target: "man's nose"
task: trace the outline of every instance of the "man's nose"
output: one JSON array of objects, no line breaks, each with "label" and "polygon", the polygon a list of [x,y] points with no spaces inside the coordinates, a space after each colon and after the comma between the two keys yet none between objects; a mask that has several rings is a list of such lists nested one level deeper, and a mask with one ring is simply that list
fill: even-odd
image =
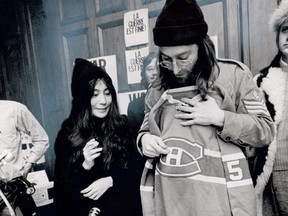
[{"label": "man's nose", "polygon": [[175,60],[174,62],[173,60],[172,65],[173,72],[176,76],[178,74],[181,69],[179,68]]}]

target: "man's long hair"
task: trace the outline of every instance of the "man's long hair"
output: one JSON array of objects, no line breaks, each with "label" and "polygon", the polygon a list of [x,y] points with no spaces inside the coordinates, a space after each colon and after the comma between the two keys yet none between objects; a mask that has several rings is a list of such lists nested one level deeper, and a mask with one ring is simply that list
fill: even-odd
[{"label": "man's long hair", "polygon": [[[214,83],[220,72],[217,62],[214,45],[209,36],[207,35],[206,37],[197,43],[198,47],[198,58],[191,72],[185,85],[197,85],[200,94],[203,99],[205,99],[207,94],[212,87]],[[166,68],[160,67],[160,71],[158,79],[154,82],[153,86],[162,88],[167,89],[179,87],[175,83],[175,78],[174,74]],[[158,57],[161,58],[161,56]]]}]

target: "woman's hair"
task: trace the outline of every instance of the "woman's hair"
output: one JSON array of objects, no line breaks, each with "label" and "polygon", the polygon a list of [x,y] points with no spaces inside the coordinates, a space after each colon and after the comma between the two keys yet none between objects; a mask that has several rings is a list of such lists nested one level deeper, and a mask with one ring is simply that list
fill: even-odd
[{"label": "woman's hair", "polygon": [[[213,43],[208,35],[197,43],[198,47],[198,57],[194,67],[193,66],[192,71],[189,75],[188,82],[187,84],[192,85],[197,85],[200,94],[203,99],[205,99],[207,94],[213,85],[220,72],[215,54],[215,48]],[[159,79],[155,82],[154,86],[166,89],[177,87],[175,84],[174,77],[173,73],[167,69],[162,67],[160,67]],[[216,65],[216,70],[214,69]]]},{"label": "woman's hair", "polygon": [[[115,160],[124,160],[127,154],[127,146],[128,144],[124,137],[125,131],[123,131],[123,126],[125,129],[125,122],[119,112],[116,91],[113,85],[112,80],[105,70],[84,59],[76,59],[72,77],[71,90],[73,99],[71,112],[69,118],[72,123],[72,130],[68,137],[71,143],[71,147],[77,149],[82,149],[90,139],[95,138],[103,148],[103,160],[105,168],[109,169],[111,163]],[[112,97],[112,102],[110,106],[110,109],[106,117],[102,119],[96,117],[92,115],[91,105],[90,102],[93,95],[95,86],[99,80],[103,81],[106,85]]]},{"label": "woman's hair", "polygon": [[147,66],[151,63],[152,60],[158,57],[158,54],[154,52],[150,52],[144,59],[142,64],[141,75],[141,83],[143,87],[144,85],[145,89],[149,86],[149,84],[146,77],[146,70]]}]

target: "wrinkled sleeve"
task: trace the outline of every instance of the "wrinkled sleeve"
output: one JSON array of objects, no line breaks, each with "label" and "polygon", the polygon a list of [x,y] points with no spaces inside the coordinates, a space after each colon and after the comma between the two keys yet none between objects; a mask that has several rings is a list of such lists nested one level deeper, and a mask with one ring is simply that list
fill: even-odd
[{"label": "wrinkled sleeve", "polygon": [[160,98],[164,91],[163,89],[160,90],[156,88],[152,87],[149,87],[145,96],[145,106],[144,113],[145,113],[143,121],[138,133],[137,140],[136,139],[137,148],[140,154],[142,155],[142,148],[141,139],[143,135],[150,132],[148,120],[149,120],[149,113],[158,100]]},{"label": "wrinkled sleeve", "polygon": [[37,120],[33,115],[26,107],[27,106],[22,106],[22,107],[18,109],[17,116],[17,126],[20,131],[22,131],[30,136],[33,146],[33,148],[31,148],[31,152],[29,158],[26,160],[31,163],[35,163],[42,157],[49,146],[49,139],[47,134],[43,128]]},{"label": "wrinkled sleeve", "polygon": [[271,143],[275,135],[274,124],[269,113],[266,108],[263,98],[258,88],[253,80],[252,74],[248,68],[244,68],[236,67],[235,72],[234,86],[235,98],[236,112],[224,111],[225,113],[223,129],[220,133],[220,137],[226,141],[229,141],[239,145],[246,146],[260,147],[268,145]]}]

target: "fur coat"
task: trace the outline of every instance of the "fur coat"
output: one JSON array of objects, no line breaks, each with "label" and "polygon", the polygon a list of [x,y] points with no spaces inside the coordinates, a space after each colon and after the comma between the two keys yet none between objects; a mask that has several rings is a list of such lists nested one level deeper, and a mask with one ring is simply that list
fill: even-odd
[{"label": "fur coat", "polygon": [[262,216],[263,205],[263,192],[270,178],[272,172],[276,154],[277,146],[277,128],[282,117],[285,100],[285,96],[286,82],[285,74],[280,67],[281,54],[279,53],[274,59],[269,66],[261,70],[259,74],[255,76],[254,80],[257,82],[257,86],[261,89],[264,97],[267,108],[272,118],[275,123],[275,137],[272,143],[270,144],[266,153],[261,156],[264,162],[263,166],[259,165],[257,171],[256,170],[257,176],[256,184],[255,188],[257,201],[257,215]]}]

